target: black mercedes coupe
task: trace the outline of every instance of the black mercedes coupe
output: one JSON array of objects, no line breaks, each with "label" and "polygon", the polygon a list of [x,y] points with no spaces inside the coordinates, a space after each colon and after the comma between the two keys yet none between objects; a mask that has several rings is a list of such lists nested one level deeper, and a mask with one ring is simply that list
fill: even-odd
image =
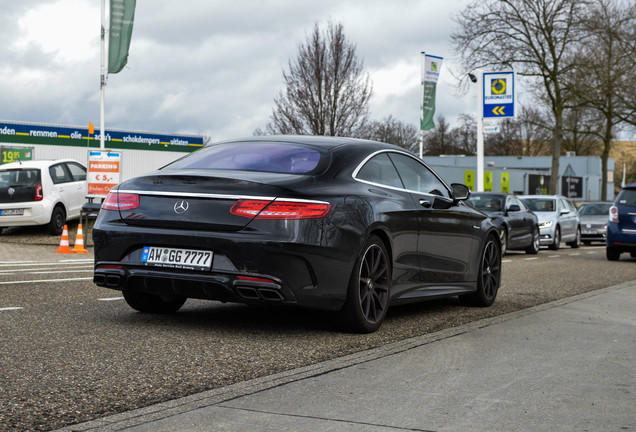
[{"label": "black mercedes coupe", "polygon": [[166,313],[176,312],[189,297],[227,302],[289,305],[337,312],[347,331],[370,332],[379,329],[390,305],[441,297],[458,296],[463,305],[490,306],[496,298],[501,278],[501,245],[498,231],[487,216],[464,203],[470,192],[461,184],[448,185],[416,156],[398,147],[382,143],[348,138],[300,136],[265,136],[223,142],[200,149],[156,171],[122,182],[105,198],[94,228],[95,260],[94,281],[97,285],[123,291],[126,302],[139,312]]}]

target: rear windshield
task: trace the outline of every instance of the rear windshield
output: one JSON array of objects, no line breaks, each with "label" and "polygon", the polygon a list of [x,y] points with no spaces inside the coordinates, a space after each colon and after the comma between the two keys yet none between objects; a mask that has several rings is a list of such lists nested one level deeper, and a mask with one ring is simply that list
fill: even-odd
[{"label": "rear windshield", "polygon": [[233,170],[252,171],[297,174],[307,174],[317,169],[321,158],[321,153],[316,149],[293,144],[269,143],[231,143],[215,145],[200,150],[165,167],[169,169],[210,169]]},{"label": "rear windshield", "polygon": [[629,206],[636,207],[636,189],[623,189],[619,194],[616,201],[619,204]]},{"label": "rear windshield", "polygon": [[554,199],[530,198],[525,198],[521,200],[528,206],[530,210],[537,212],[552,212],[556,211],[556,203]]},{"label": "rear windshield", "polygon": [[11,170],[0,170],[0,187],[30,186],[36,186],[40,181],[40,169],[13,169]]}]

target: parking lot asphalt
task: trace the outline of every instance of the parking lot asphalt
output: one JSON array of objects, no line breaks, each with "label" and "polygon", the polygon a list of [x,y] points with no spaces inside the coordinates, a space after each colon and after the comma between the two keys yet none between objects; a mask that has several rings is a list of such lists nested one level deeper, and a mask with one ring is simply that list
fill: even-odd
[{"label": "parking lot asphalt", "polygon": [[59,431],[247,431],[512,431],[615,431],[636,429],[636,283],[630,282],[398,342],[314,365],[261,378],[65,428]]}]

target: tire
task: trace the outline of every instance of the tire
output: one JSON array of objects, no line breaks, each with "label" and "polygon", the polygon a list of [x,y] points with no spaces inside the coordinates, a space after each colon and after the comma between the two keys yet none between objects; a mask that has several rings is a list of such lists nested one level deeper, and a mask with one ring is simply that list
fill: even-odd
[{"label": "tire", "polygon": [[613,261],[619,261],[621,252],[613,248],[609,248],[606,248],[606,256],[608,260]]},{"label": "tire", "polygon": [[581,244],[581,231],[579,227],[578,229],[577,227],[575,240],[567,244],[573,249],[580,248]]},{"label": "tire", "polygon": [[57,205],[52,212],[50,221],[47,225],[47,229],[50,235],[59,235],[62,233],[64,225],[66,221],[66,213],[64,209],[61,205]]},{"label": "tire", "polygon": [[636,258],[636,251],[631,251],[630,253],[630,257],[635,258]]},{"label": "tire", "polygon": [[560,228],[556,226],[554,243],[549,246],[550,249],[553,250],[558,250],[560,247],[561,237]]},{"label": "tire", "polygon": [[504,226],[502,226],[499,235],[501,243],[501,255],[503,256],[506,254],[507,250],[507,240],[508,242],[507,228]]},{"label": "tire", "polygon": [[182,307],[187,299],[186,297],[178,296],[160,296],[147,293],[132,291],[124,291],[123,294],[125,300],[129,306],[136,310],[141,312],[163,314],[173,313]]},{"label": "tire", "polygon": [[386,248],[378,236],[371,235],[364,244],[356,260],[349,283],[346,301],[340,313],[341,322],[348,331],[359,333],[370,333],[379,329],[386,315],[389,303],[390,293],[391,273],[390,262]]},{"label": "tire", "polygon": [[473,293],[459,296],[460,302],[465,305],[472,306],[487,307],[492,305],[496,297],[501,281],[501,251],[497,241],[491,236],[489,236],[482,252],[477,283],[477,290]]},{"label": "tire", "polygon": [[530,246],[525,250],[527,254],[538,254],[538,253],[540,249],[539,228],[538,227],[534,227],[532,233],[532,242]]}]

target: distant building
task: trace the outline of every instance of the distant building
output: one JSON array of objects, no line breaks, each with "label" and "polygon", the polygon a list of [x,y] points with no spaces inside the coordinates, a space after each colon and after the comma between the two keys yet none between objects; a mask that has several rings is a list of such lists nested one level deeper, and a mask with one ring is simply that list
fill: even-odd
[{"label": "distant building", "polygon": [[[70,158],[86,164],[89,150],[99,149],[101,132],[97,130],[92,135],[87,127],[70,126],[4,121],[0,120],[0,164],[11,162],[16,159],[49,159]],[[122,162],[122,181],[157,169],[178,158],[203,146],[203,137],[196,135],[184,135],[111,129],[105,129],[105,148],[109,150],[121,150],[123,154]]]},{"label": "distant building", "polygon": [[[502,156],[486,156],[484,160],[484,190],[517,194],[547,194],[550,181],[550,172],[552,160],[551,156],[526,157]],[[560,159],[559,170],[558,193],[568,197],[575,201],[581,201],[600,200],[602,179],[601,160],[599,156],[564,156]],[[424,157],[424,161],[430,166],[448,183],[464,183],[474,191],[477,183],[475,179],[477,161],[475,156],[441,156],[431,157]],[[614,158],[609,158],[608,164],[607,200],[614,200],[614,187]]]}]

